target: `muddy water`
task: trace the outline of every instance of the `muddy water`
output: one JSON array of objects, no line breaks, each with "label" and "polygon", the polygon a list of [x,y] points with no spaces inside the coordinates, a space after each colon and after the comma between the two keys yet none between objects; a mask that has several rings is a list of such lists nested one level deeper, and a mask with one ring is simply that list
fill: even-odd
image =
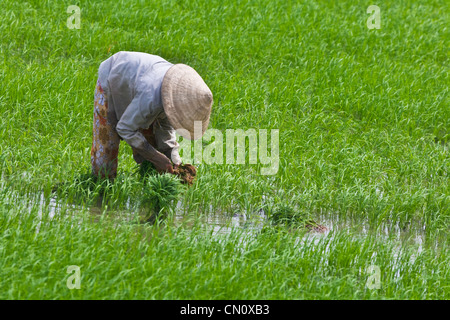
[{"label": "muddy water", "polygon": [[[210,230],[214,235],[227,234],[231,233],[235,229],[239,229],[245,232],[243,233],[255,234],[261,230],[264,226],[267,220],[264,214],[265,213],[255,214],[250,217],[244,213],[242,214],[234,214],[230,216],[226,214],[220,214],[216,213],[214,214],[206,215],[199,218],[202,226]],[[175,224],[179,224],[188,222],[185,215],[177,214],[175,217]]]},{"label": "muddy water", "polygon": [[[325,238],[330,239],[334,238],[337,233],[346,233],[356,238],[363,238],[375,234],[378,239],[391,242],[397,247],[393,256],[397,256],[406,245],[415,251],[412,260],[420,254],[425,246],[426,234],[424,228],[419,226],[411,227],[407,230],[402,229],[398,224],[391,225],[387,224],[378,228],[375,233],[369,227],[369,222],[365,219],[354,220],[344,219],[339,215],[324,212],[313,218],[328,229],[324,233],[309,232],[304,236],[297,236],[296,241],[301,247],[303,243],[317,243]],[[267,217],[263,211],[252,213],[245,212],[232,214],[218,211],[198,216],[194,214],[187,214],[181,203],[178,204],[172,223],[179,226],[200,226],[213,235],[218,237],[220,241],[226,241],[225,236],[235,231],[239,232],[242,236],[242,242],[249,241],[257,236],[263,227],[267,225]],[[136,223],[136,209],[128,202],[123,210],[110,209],[102,205],[102,199],[98,199],[96,204],[89,206],[83,206],[67,203],[54,197],[46,199],[43,194],[37,194],[29,199],[30,213],[36,214],[40,220],[44,214],[52,218],[58,215],[75,215],[88,213],[94,217],[93,221],[99,221],[103,216],[117,224]],[[431,247],[437,249],[442,248],[442,241],[435,240]],[[36,228],[36,232],[39,232],[41,221]],[[430,247],[430,239],[426,247]]]},{"label": "muddy water", "polygon": [[[214,235],[222,235],[231,233],[234,230],[238,229],[245,234],[252,235],[256,235],[267,223],[267,217],[263,210],[253,213],[242,212],[233,214],[218,212],[214,212],[210,214],[198,216],[184,214],[185,210],[179,201],[176,210],[173,223],[176,225],[191,225],[198,224],[210,231]],[[69,204],[64,201],[60,201],[55,197],[45,198],[43,194],[36,194],[30,198],[30,210],[37,210],[39,220],[45,211],[51,218],[59,214],[75,214],[88,212],[94,216],[94,221],[98,221],[106,213],[108,217],[118,223],[125,223],[133,221],[136,216],[136,210],[128,201],[123,210],[108,209],[102,205],[102,198],[98,199],[97,203],[88,207],[73,204]],[[367,219],[343,219],[339,214],[335,214],[323,212],[313,219],[328,229],[324,233],[313,232],[309,232],[309,237],[314,237],[318,240],[322,237],[334,236],[335,232],[345,232],[357,236],[367,236],[375,233],[369,226],[370,225]],[[407,230],[403,229],[397,224],[386,224],[381,226],[375,231],[376,235],[387,240],[392,240],[416,246],[420,254],[422,247],[425,242],[426,235],[424,227],[419,225],[415,226],[410,226]],[[440,246],[436,239],[435,247]],[[36,231],[39,232],[39,224]]]},{"label": "muddy water", "polygon": [[[377,230],[373,231],[369,226],[369,222],[366,218],[352,221],[348,219],[342,219],[338,214],[323,213],[313,219],[328,229],[324,232],[308,232],[306,236],[296,238],[298,243],[310,241],[317,243],[325,237],[334,238],[336,234],[344,232],[357,238],[363,238],[372,235],[376,235],[380,240],[390,241],[396,245],[396,257],[405,245],[416,251],[413,259],[422,252],[425,243],[426,235],[424,228],[419,226],[411,227],[407,230],[402,229],[398,224],[380,226]],[[263,227],[267,225],[267,217],[263,211],[252,214],[245,213],[232,214],[234,215],[215,213],[202,218],[202,225],[211,230],[213,234],[218,235],[228,234],[237,228],[247,236],[256,236]],[[175,222],[181,223],[185,218],[182,214],[175,217]],[[442,244],[436,239],[433,246],[438,249]],[[252,237],[245,237],[248,239],[254,238]]]}]

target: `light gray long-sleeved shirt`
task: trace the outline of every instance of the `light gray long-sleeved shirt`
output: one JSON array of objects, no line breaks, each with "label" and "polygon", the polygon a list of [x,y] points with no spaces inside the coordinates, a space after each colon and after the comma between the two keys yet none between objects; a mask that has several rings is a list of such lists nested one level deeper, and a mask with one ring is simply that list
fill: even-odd
[{"label": "light gray long-sleeved shirt", "polygon": [[105,92],[108,100],[108,120],[112,123],[120,137],[138,151],[149,162],[156,151],[138,130],[148,128],[153,123],[154,132],[158,151],[166,155],[175,164],[180,164],[181,160],[178,151],[179,146],[176,140],[175,131],[169,122],[164,112],[161,95],[161,87],[163,79],[167,71],[173,64],[158,56],[145,53],[120,51],[101,63],[98,73],[100,84]]}]

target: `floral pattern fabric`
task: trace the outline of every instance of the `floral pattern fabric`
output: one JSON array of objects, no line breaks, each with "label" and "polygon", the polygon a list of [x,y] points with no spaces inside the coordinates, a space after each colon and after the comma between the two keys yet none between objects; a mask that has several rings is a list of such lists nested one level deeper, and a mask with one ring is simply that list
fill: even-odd
[{"label": "floral pattern fabric", "polygon": [[[91,159],[92,173],[97,177],[113,179],[116,177],[118,164],[118,155],[120,143],[120,137],[117,133],[112,123],[108,119],[108,101],[99,81],[97,81],[94,97],[93,131],[93,141],[91,151]],[[139,130],[150,144],[156,148],[156,142],[153,130],[153,124],[147,129],[141,129]],[[138,152],[135,148],[132,148],[134,158],[137,163],[141,163],[145,160]]]},{"label": "floral pattern fabric", "polygon": [[115,178],[117,174],[118,156],[120,142],[120,138],[110,122],[108,120],[108,103],[104,92],[98,80],[97,82],[94,97],[93,131],[93,141],[91,151],[91,157],[92,173],[96,176],[103,178]]}]

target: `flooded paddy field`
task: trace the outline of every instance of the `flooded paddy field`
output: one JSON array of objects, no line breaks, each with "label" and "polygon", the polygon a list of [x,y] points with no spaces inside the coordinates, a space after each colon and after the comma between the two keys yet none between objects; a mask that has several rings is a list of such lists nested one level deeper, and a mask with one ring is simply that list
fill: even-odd
[{"label": "flooded paddy field", "polygon": [[[10,291],[2,291],[3,298],[107,298],[192,299],[196,298],[239,299],[311,299],[329,296],[344,298],[397,299],[448,298],[448,237],[439,238],[427,234],[423,227],[403,229],[398,225],[384,225],[373,231],[366,222],[341,221],[336,215],[324,214],[317,218],[327,228],[326,232],[313,232],[309,230],[271,226],[264,212],[242,213],[213,212],[197,214],[185,214],[181,202],[171,214],[157,224],[141,223],[138,218],[140,209],[131,205],[121,209],[109,208],[101,199],[90,205],[71,204],[53,195],[47,197],[40,193],[22,196],[6,192],[1,199],[2,257],[0,268],[3,287],[16,288]],[[66,290],[67,275],[66,270],[69,265],[80,266],[82,290]]]},{"label": "flooded paddy field", "polygon": [[[62,1],[3,1],[0,13],[0,294],[0,299],[423,299],[450,299],[450,205],[449,168],[450,124],[448,54],[448,8],[444,0],[402,2],[389,0],[382,2],[380,28],[368,28],[367,1],[301,1],[265,0],[226,2],[218,0],[178,1],[80,1],[80,29],[67,26],[75,19]],[[176,171],[185,183],[165,176],[149,175],[144,180],[129,145],[122,140],[118,157],[118,174],[114,183],[90,179],[94,94],[100,63],[119,51],[136,51],[158,55],[171,62],[187,64],[197,70],[213,93],[214,101],[207,132],[216,134],[197,141],[180,154],[184,164],[193,163]]]}]

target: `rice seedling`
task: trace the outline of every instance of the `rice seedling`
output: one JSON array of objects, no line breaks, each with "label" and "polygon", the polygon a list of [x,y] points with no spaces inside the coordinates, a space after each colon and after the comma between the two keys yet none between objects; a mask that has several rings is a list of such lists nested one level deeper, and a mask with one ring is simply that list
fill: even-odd
[{"label": "rice seedling", "polygon": [[143,161],[142,163],[138,165],[136,171],[135,171],[140,177],[144,182],[149,176],[157,175],[158,173],[156,169],[152,163],[148,161]]},{"label": "rice seedling", "polygon": [[281,225],[286,227],[290,227],[305,228],[311,230],[323,232],[327,230],[327,227],[321,226],[310,217],[307,213],[298,211],[293,207],[287,204],[280,204],[268,212],[268,218],[272,225]]},{"label": "rice seedling", "polygon": [[145,183],[142,199],[142,206],[148,210],[148,212],[145,218],[146,222],[152,223],[157,219],[165,218],[170,210],[171,212],[176,204],[176,200],[179,198],[181,191],[181,185],[178,179],[172,175],[167,173],[162,175],[158,175],[148,176]]}]

